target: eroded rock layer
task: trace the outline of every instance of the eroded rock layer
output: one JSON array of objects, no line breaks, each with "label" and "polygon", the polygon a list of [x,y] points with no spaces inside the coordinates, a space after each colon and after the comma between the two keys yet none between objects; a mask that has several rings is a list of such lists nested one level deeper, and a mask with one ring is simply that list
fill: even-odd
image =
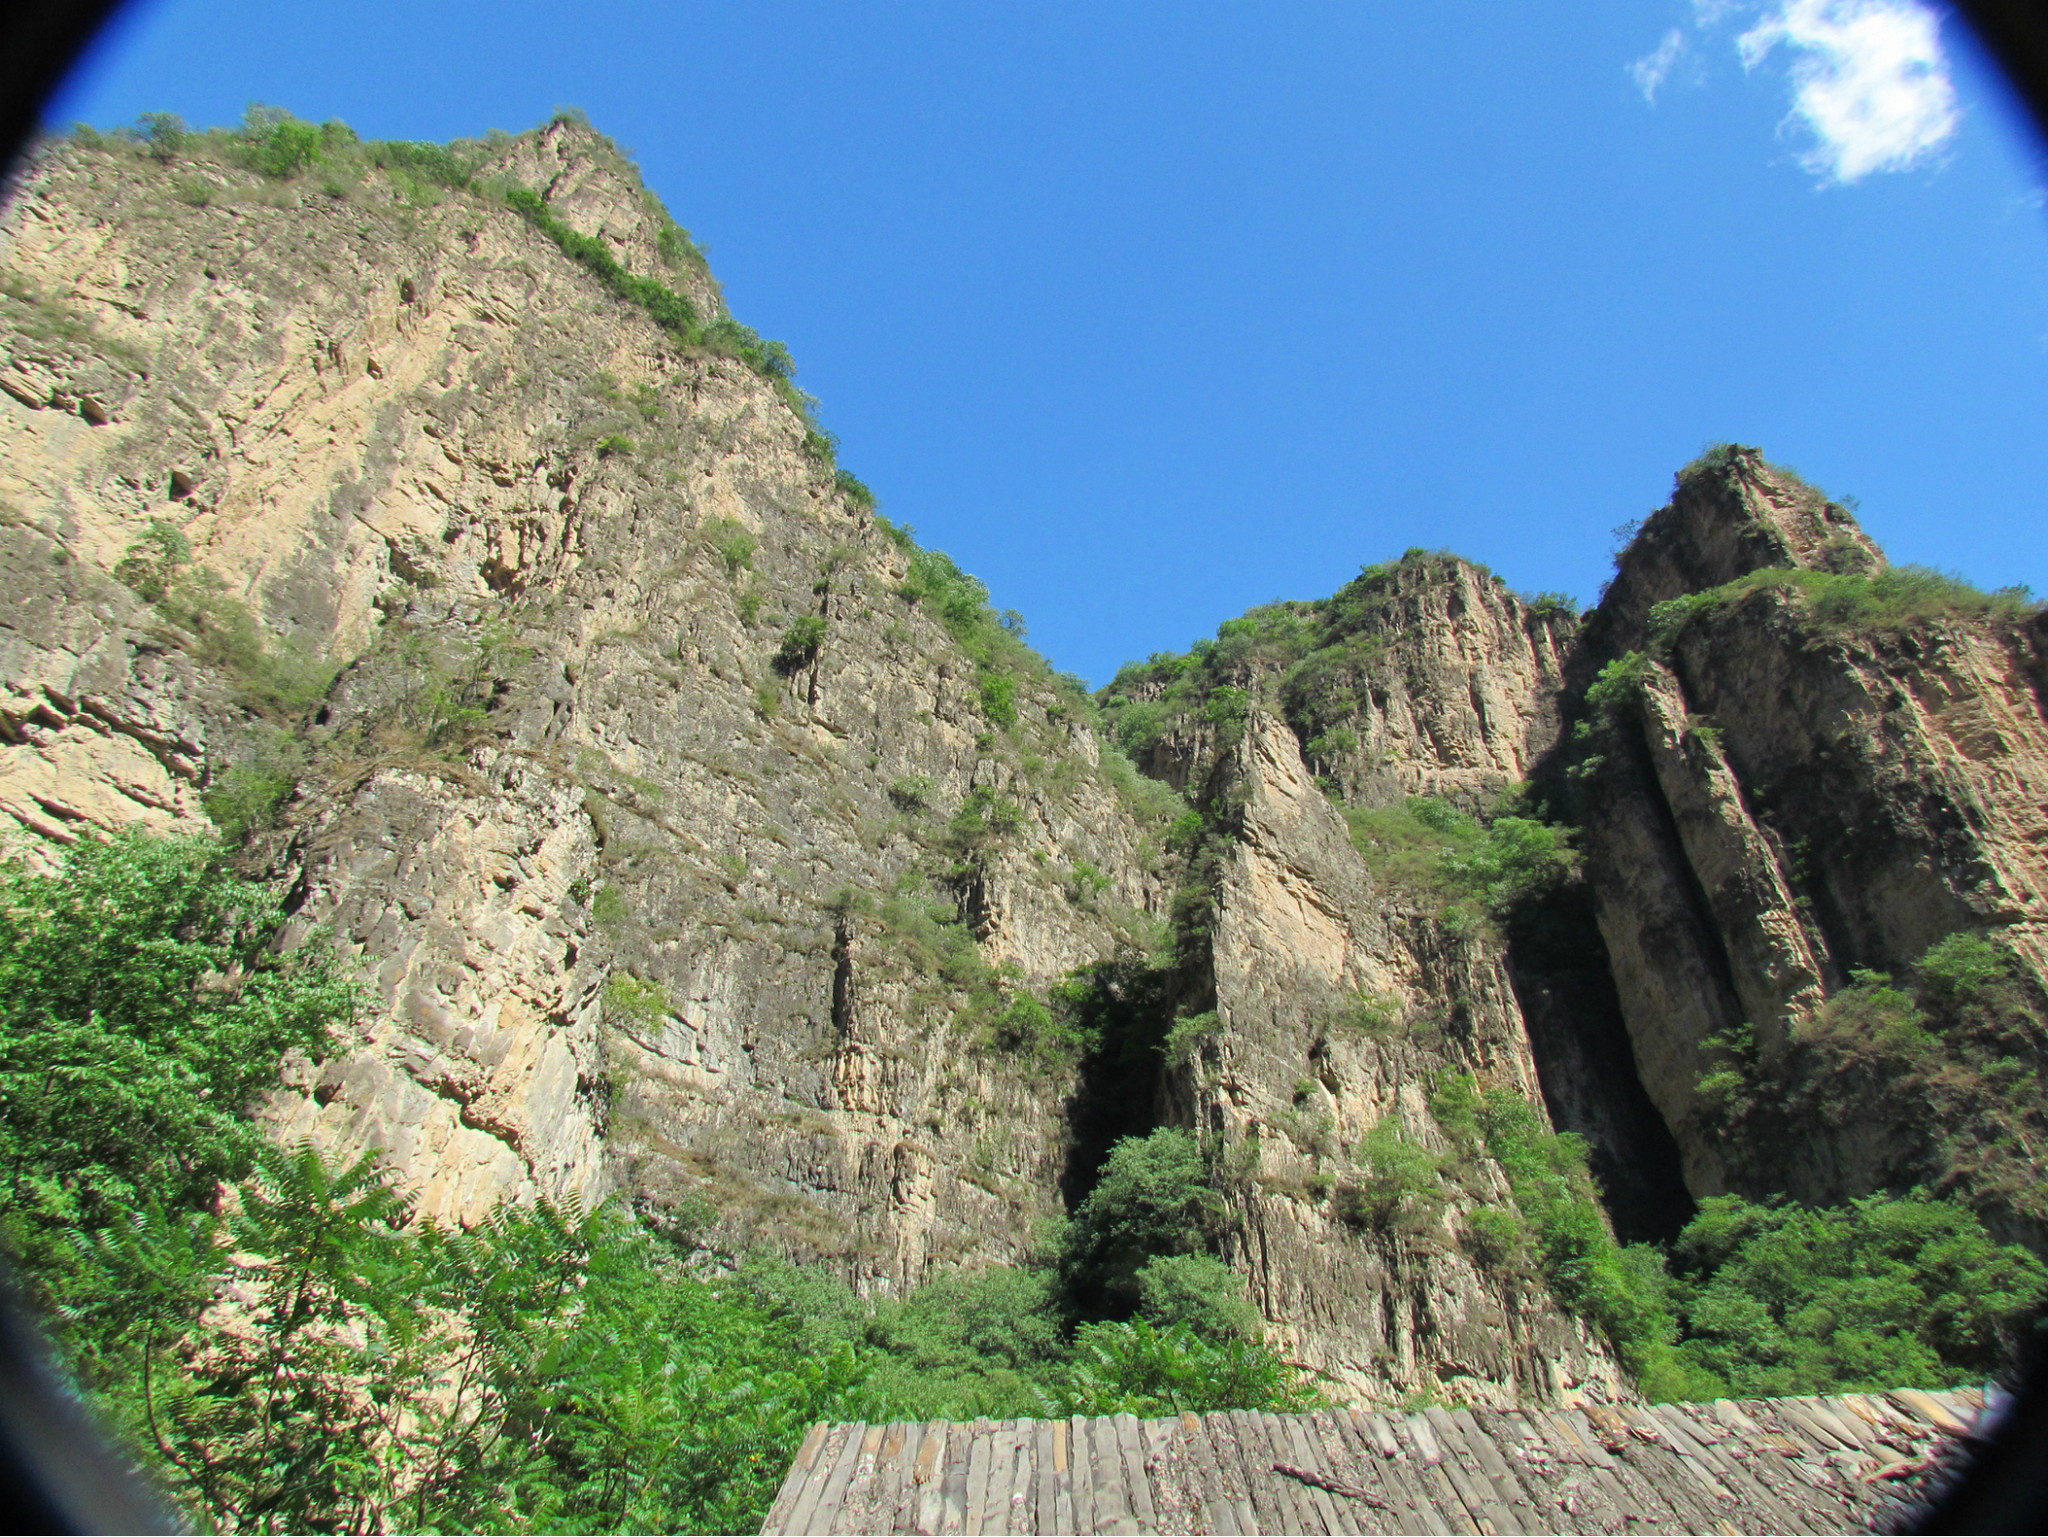
[{"label": "eroded rock layer", "polygon": [[[230,832],[249,867],[287,883],[301,934],[321,927],[361,963],[369,1005],[328,1060],[293,1062],[269,1109],[279,1135],[385,1158],[422,1212],[472,1222],[502,1199],[624,1199],[720,1248],[770,1247],[879,1291],[1030,1255],[1037,1227],[1083,1193],[1111,1137],[1168,1122],[1196,1132],[1232,1213],[1219,1241],[1290,1354],[1372,1402],[1441,1391],[1494,1406],[1626,1395],[1608,1346],[1557,1301],[1528,1252],[1485,1238],[1513,1193],[1457,1095],[1503,1096],[1586,1138],[1622,1235],[1667,1234],[1691,1198],[1730,1189],[1828,1199],[1937,1182],[2038,1246],[2037,1104],[1974,1057],[1896,1059],[1846,1047],[1837,1000],[1960,931],[2003,935],[2036,989],[2048,957],[2048,758],[2040,620],[2013,603],[1874,611],[1824,582],[1868,580],[1884,563],[1846,511],[1742,449],[1688,469],[1588,621],[1457,559],[1412,551],[1321,602],[1255,610],[1204,651],[1120,678],[1105,704],[1147,779],[1097,737],[1093,704],[996,628],[978,585],[880,520],[680,233],[600,136],[565,123],[483,147],[461,188],[390,177],[330,187],[72,143],[47,149],[6,204],[0,380],[0,813],[25,852],[120,828]],[[1400,818],[1572,817],[1585,874],[1539,892],[1540,921],[1456,889]],[[1043,1005],[1062,984],[1070,1005],[1125,1017],[1123,1056],[1077,1054]],[[650,312],[626,279],[661,286],[702,323],[688,332]],[[1400,1192],[1402,1148],[1424,1158],[1428,1198]]]}]

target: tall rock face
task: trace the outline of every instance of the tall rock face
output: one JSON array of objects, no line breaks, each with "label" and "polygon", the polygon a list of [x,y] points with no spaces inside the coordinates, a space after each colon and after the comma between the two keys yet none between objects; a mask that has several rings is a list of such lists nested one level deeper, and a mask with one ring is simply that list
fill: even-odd
[{"label": "tall rock face", "polygon": [[[279,1136],[384,1159],[421,1212],[471,1222],[503,1200],[618,1198],[722,1251],[764,1246],[892,1292],[946,1270],[1024,1260],[1043,1221],[1084,1195],[1111,1138],[1166,1123],[1195,1131],[1231,1213],[1219,1241],[1288,1351],[1363,1400],[1570,1401],[1629,1392],[1606,1342],[1561,1304],[1510,1217],[1516,1193],[1474,1116],[1475,1097],[1584,1138],[1621,1237],[1667,1236],[1697,1197],[1728,1189],[1821,1200],[1935,1182],[2038,1245],[2047,768],[2042,622],[2026,608],[1893,573],[1843,510],[1744,449],[1709,456],[1632,543],[1597,613],[1517,596],[1483,567],[1416,549],[1321,600],[1255,609],[1185,656],[1132,667],[1092,702],[999,626],[979,584],[878,517],[791,385],[786,355],[733,321],[701,257],[601,135],[560,123],[447,151],[386,146],[345,174],[263,175],[238,140],[211,135],[165,165],[134,143],[53,145],[12,192],[0,224],[0,810],[7,847],[27,853],[122,828],[223,833],[361,968],[364,1012],[326,1059],[293,1061],[267,1109]],[[1996,1010],[1914,1025],[1883,986],[1956,932],[2000,934],[2015,957]],[[1115,1026],[1082,1055],[1047,1008]]]},{"label": "tall rock face", "polygon": [[[1365,573],[1328,602],[1274,605],[1233,621],[1195,653],[1128,669],[1106,693],[1115,730],[1150,771],[1186,789],[1205,820],[1175,912],[1182,929],[1183,1015],[1164,1091],[1169,1119],[1196,1126],[1217,1150],[1241,1220],[1227,1248],[1295,1354],[1357,1392],[1439,1393],[1495,1404],[1619,1391],[1607,1348],[1561,1308],[1523,1260],[1489,1252],[1473,1214],[1512,1203],[1506,1175],[1443,1103],[1465,1081],[1539,1105],[1543,1096],[1507,939],[1490,918],[1454,901],[1402,838],[1430,830],[1407,821],[1410,795],[1443,807],[1490,807],[1555,743],[1565,652],[1577,620],[1559,608],[1532,609],[1482,567],[1420,551]],[[1433,1169],[1402,1196],[1403,1148],[1420,1149]]]},{"label": "tall rock face", "polygon": [[[901,595],[912,556],[842,484],[773,374],[674,338],[496,196],[374,176],[339,189],[265,179],[218,155],[164,168],[133,150],[52,149],[8,207],[5,536],[13,576],[0,800],[22,835],[63,840],[90,828],[249,826],[249,856],[291,881],[297,915],[361,958],[372,1004],[346,1051],[295,1067],[273,1110],[280,1130],[346,1155],[381,1149],[424,1212],[469,1221],[503,1198],[627,1196],[725,1242],[768,1241],[880,1287],[910,1285],[939,1265],[1017,1260],[1057,1201],[1072,1067],[994,1043],[1003,1000],[1146,937],[1164,889],[1157,828],[1105,779],[1075,701],[1017,647],[1007,692],[988,690],[988,636],[964,646],[928,601]],[[480,178],[537,190],[556,219],[717,318],[717,287],[605,140],[561,123],[477,152]]]},{"label": "tall rock face", "polygon": [[1748,450],[1728,450],[1688,472],[1673,503],[1648,521],[1588,629],[1580,680],[1606,665],[1581,733],[1587,852],[1600,920],[1643,1083],[1677,1136],[1693,1193],[1784,1193],[1819,1202],[1924,1183],[1967,1196],[2006,1232],[2040,1246],[2048,1236],[2039,1195],[2039,1028],[1950,1031],[1939,1043],[1846,1022],[1848,1003],[1872,993],[1871,972],[1902,977],[1938,943],[1956,932],[1997,934],[2019,960],[2020,1019],[2039,1009],[2048,831],[2048,725],[2042,710],[2043,626],[2023,604],[1959,592],[1930,573],[1891,573],[1846,512]]}]

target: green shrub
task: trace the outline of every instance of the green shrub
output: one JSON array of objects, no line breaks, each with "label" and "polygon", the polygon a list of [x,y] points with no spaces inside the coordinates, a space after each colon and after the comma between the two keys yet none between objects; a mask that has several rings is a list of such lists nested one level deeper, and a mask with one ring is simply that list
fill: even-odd
[{"label": "green shrub", "polygon": [[1339,1186],[1335,1194],[1335,1211],[1340,1220],[1355,1228],[1388,1234],[1420,1232],[1428,1227],[1442,1210],[1444,1195],[1437,1158],[1407,1136],[1395,1117],[1384,1116],[1358,1145],[1357,1159],[1361,1172],[1359,1179]]},{"label": "green shrub", "polygon": [[1763,568],[1722,586],[1661,603],[1651,610],[1649,631],[1654,652],[1667,655],[1692,624],[1728,608],[1754,592],[1767,589],[1783,594],[1793,612],[1819,633],[1871,635],[1900,632],[1947,620],[2016,623],[2039,613],[2040,606],[2023,586],[1986,592],[1953,575],[1908,564],[1873,572]]},{"label": "green shrub", "polygon": [[1191,1015],[1175,1017],[1164,1038],[1162,1052],[1164,1063],[1177,1070],[1188,1070],[1215,1048],[1223,1033],[1220,1018],[1215,1009]]},{"label": "green shrub", "polygon": [[158,603],[164,598],[181,571],[190,563],[192,552],[189,540],[175,525],[162,519],[151,519],[141,538],[131,544],[112,570],[112,574],[147,602]]},{"label": "green shrub", "polygon": [[934,780],[928,775],[901,776],[893,780],[888,788],[888,795],[898,809],[906,812],[921,811],[928,808],[936,788]]},{"label": "green shrub", "polygon": [[1071,1027],[1031,993],[1020,989],[1014,992],[990,1024],[987,1041],[997,1049],[1020,1056],[1064,1060],[1077,1053],[1084,1043]]},{"label": "green shrub", "polygon": [[1916,1192],[1905,1198],[1875,1195],[1839,1208],[1809,1210],[1787,1205],[1755,1205],[1733,1196],[1709,1198],[1672,1247],[1676,1295],[1687,1335],[1681,1348],[1686,1361],[1746,1397],[1944,1387],[1994,1376],[2014,1359],[2023,1331],[2048,1301],[2048,1269],[2021,1248],[1994,1244],[1975,1215],[1959,1204]]},{"label": "green shrub", "polygon": [[1963,931],[1948,936],[1927,950],[1914,967],[1919,987],[1944,1004],[1959,1005],[1972,1002],[2012,975],[2011,952],[1980,934]]},{"label": "green shrub", "polygon": [[[675,1000],[663,984],[646,980],[626,971],[616,971],[608,978],[603,989],[603,998],[608,1016],[628,1025],[644,1029],[658,1025],[677,1010]],[[604,887],[600,894],[614,891],[612,887]]]},{"label": "green shrub", "polygon": [[1832,1036],[1860,1046],[1873,1047],[1892,1054],[1917,1055],[1936,1044],[1926,1028],[1927,1019],[1911,994],[1892,985],[1889,975],[1860,969],[1853,971],[1851,984],[1828,998],[1804,1033],[1814,1036]]},{"label": "green shrub", "polygon": [[730,575],[737,576],[740,570],[752,568],[753,557],[759,546],[758,540],[737,521],[727,518],[716,518],[708,521],[703,528],[704,541],[726,564]]},{"label": "green shrub", "polygon": [[872,512],[878,506],[874,493],[861,479],[842,467],[836,470],[834,476],[834,486],[841,496],[855,508]]},{"label": "green shrub", "polygon": [[1631,651],[1605,665],[1585,695],[1585,702],[1594,726],[1611,725],[1623,709],[1633,706],[1640,699],[1654,660],[1648,652]]},{"label": "green shrub", "polygon": [[1369,993],[1361,991],[1334,1008],[1329,1017],[1328,1029],[1342,1036],[1387,1037],[1399,1031],[1404,1023],[1405,1009],[1398,997],[1392,994]]},{"label": "green shrub", "polygon": [[597,453],[600,459],[616,457],[629,457],[634,453],[635,445],[631,438],[623,434],[614,433],[603,438],[597,445]]},{"label": "green shrub", "polygon": [[1525,1268],[1529,1261],[1529,1225],[1517,1209],[1480,1205],[1464,1213],[1461,1220],[1463,1246],[1476,1264],[1498,1272],[1514,1272]]},{"label": "green shrub", "polygon": [[259,737],[253,754],[217,775],[202,796],[208,815],[228,843],[237,844],[251,833],[275,826],[284,805],[296,789],[305,768],[305,750],[295,739],[275,731]]},{"label": "green shrub", "polygon": [[1185,1326],[1157,1329],[1145,1319],[1084,1325],[1076,1337],[1075,1363],[1049,1397],[1060,1415],[1106,1415],[1127,1413],[1146,1418],[1244,1408],[1283,1413],[1307,1412],[1324,1403],[1312,1384],[1263,1345],[1232,1337],[1206,1342]]},{"label": "green shrub", "polygon": [[870,1391],[909,1418],[1010,1418],[1036,1415],[1071,1352],[1053,1279],[1045,1270],[996,1267],[971,1275],[940,1275],[902,1298],[879,1301],[864,1329],[865,1340],[877,1354],[869,1376]]},{"label": "green shrub", "polygon": [[1258,1340],[1264,1323],[1248,1294],[1244,1277],[1209,1253],[1158,1255],[1138,1269],[1139,1315],[1163,1331],[1181,1327],[1203,1340]]},{"label": "green shrub", "polygon": [[288,644],[271,645],[248,607],[227,593],[225,582],[211,570],[191,568],[191,544],[174,524],[155,518],[113,567],[114,576],[156,607],[158,615],[183,633],[177,637],[195,657],[232,675],[244,704],[269,713],[299,714],[313,707],[326,693],[339,670]]},{"label": "green shrub", "polygon": [[358,995],[336,960],[316,944],[283,954],[273,948],[286,922],[274,894],[233,874],[220,845],[209,839],[154,839],[132,832],[107,841],[85,840],[62,852],[53,874],[37,874],[19,862],[0,863],[0,1154],[8,1174],[0,1187],[7,1245],[19,1254],[38,1252],[66,1224],[93,1230],[153,1204],[166,1211],[207,1205],[219,1181],[248,1174],[262,1133],[244,1113],[274,1083],[281,1057],[292,1048],[319,1054],[333,1028],[352,1017]]},{"label": "green shrub", "polygon": [[630,911],[623,894],[615,884],[607,883],[598,887],[591,897],[590,908],[592,918],[601,930],[615,930],[627,921]]},{"label": "green shrub", "polygon": [[1017,803],[988,786],[979,786],[969,791],[948,827],[948,844],[957,853],[969,857],[991,844],[1014,838],[1023,830],[1025,814]]},{"label": "green shrub", "polygon": [[1008,675],[990,672],[983,675],[980,682],[979,695],[983,710],[992,723],[1005,728],[1015,726],[1019,717],[1015,702],[1017,690],[1016,680]]},{"label": "green shrub", "polygon": [[1062,1281],[1083,1318],[1129,1317],[1143,1300],[1137,1275],[1155,1257],[1205,1252],[1223,1216],[1223,1199],[1210,1185],[1200,1152],[1187,1131],[1162,1127],[1143,1137],[1125,1137],[1114,1146],[1092,1189],[1073,1211],[1060,1260]]},{"label": "green shrub", "polygon": [[785,676],[790,676],[815,663],[827,632],[827,622],[821,615],[803,615],[792,622],[785,631],[779,648],[771,662],[775,670]]},{"label": "green shrub", "polygon": [[1646,1246],[1621,1247],[1608,1229],[1588,1167],[1585,1143],[1577,1135],[1549,1133],[1535,1108],[1509,1089],[1484,1094],[1478,1114],[1488,1151],[1507,1175],[1515,1204],[1535,1238],[1541,1270],[1558,1300],[1602,1330],[1647,1396],[1656,1399],[1711,1396],[1716,1385],[1675,1353],[1677,1323],[1671,1310],[1661,1254]]},{"label": "green shrub", "polygon": [[164,112],[147,112],[138,117],[138,127],[147,145],[150,155],[161,164],[167,164],[184,151],[191,137],[184,120],[179,114]]}]

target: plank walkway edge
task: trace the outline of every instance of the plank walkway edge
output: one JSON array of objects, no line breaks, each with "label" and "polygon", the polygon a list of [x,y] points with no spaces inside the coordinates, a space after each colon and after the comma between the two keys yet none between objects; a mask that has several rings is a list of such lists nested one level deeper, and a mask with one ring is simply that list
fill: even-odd
[{"label": "plank walkway edge", "polygon": [[1139,1421],[1130,1416],[1049,1420],[814,1425],[803,1439],[762,1529],[763,1534],[904,1533],[1344,1533],[1730,1532],[1856,1532],[1894,1521],[1917,1494],[1909,1476],[1946,1443],[1969,1433],[1986,1404],[1982,1391],[1964,1389],[1688,1404],[1404,1413],[1342,1408],[1294,1417],[1237,1411]]}]

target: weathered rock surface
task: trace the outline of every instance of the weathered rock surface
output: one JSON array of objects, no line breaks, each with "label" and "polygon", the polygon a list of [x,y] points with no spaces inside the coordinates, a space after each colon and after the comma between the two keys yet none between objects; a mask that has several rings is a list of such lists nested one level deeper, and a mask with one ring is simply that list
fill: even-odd
[{"label": "weathered rock surface", "polygon": [[[1761,1080],[1791,1081],[1789,1060],[1823,1002],[1863,972],[1900,973],[1954,931],[1995,931],[2041,976],[2048,830],[2048,730],[2038,689],[2042,663],[2040,621],[1936,610],[1905,619],[1827,619],[1793,587],[1763,585],[1702,606],[1668,637],[1590,766],[1586,844],[1604,934],[1643,1082],[1677,1136],[1693,1193],[1784,1193],[1819,1202],[1927,1182],[1989,1201],[1987,1213],[2038,1245],[2046,1235],[2037,1221],[2018,1221],[1990,1191],[2033,1155],[1984,1151],[1995,1167],[1970,1175],[1952,1166],[1959,1111],[1923,1085],[1870,1083],[1825,1114],[1803,1113],[1772,1136],[1732,1135],[1723,1106],[1699,1082],[1729,1057],[1721,1041],[1752,1034]],[[1648,523],[1587,632],[1591,644],[1579,668],[1652,644],[1651,606],[1765,569],[1875,571],[1883,560],[1844,512],[1746,450],[1692,481]],[[2012,1105],[1998,1106],[1992,1119],[2017,1132]]]},{"label": "weathered rock surface", "polygon": [[[1620,1391],[1612,1360],[1529,1274],[1480,1265],[1460,1244],[1462,1213],[1473,1205],[1509,1203],[1506,1179],[1488,1159],[1474,1156],[1464,1185],[1408,1221],[1374,1226],[1346,1213],[1346,1191],[1375,1177],[1360,1142],[1387,1118],[1439,1157],[1460,1151],[1433,1119],[1429,1089],[1448,1071],[1469,1071],[1490,1087],[1538,1099],[1536,1070],[1501,946],[1482,933],[1458,934],[1403,895],[1377,889],[1340,819],[1303,764],[1294,734],[1261,712],[1220,770],[1218,790],[1243,808],[1215,890],[1210,952],[1219,1031],[1213,1051],[1194,1061],[1178,1091],[1192,1101],[1194,1124],[1238,1153],[1233,1191],[1244,1215],[1234,1257],[1250,1272],[1260,1304],[1302,1358],[1366,1397],[1447,1389],[1460,1399],[1498,1403],[1605,1398]],[[1345,1007],[1361,994],[1387,1001],[1410,1028],[1376,1035],[1344,1028]]]},{"label": "weathered rock surface", "polygon": [[[1745,449],[1681,480],[1587,623],[1460,560],[1411,552],[1319,604],[1277,605],[1223,627],[1194,698],[1161,673],[1121,701],[1158,717],[1139,766],[1186,796],[1200,821],[1097,743],[1088,705],[1033,659],[944,613],[910,547],[835,470],[786,383],[657,325],[504,201],[515,184],[622,267],[724,317],[716,281],[614,149],[586,128],[561,123],[484,147],[476,186],[266,180],[219,157],[166,168],[133,147],[48,149],[0,217],[0,581],[0,828],[23,850],[122,827],[246,829],[241,855],[361,962],[369,1003],[327,1061],[293,1063],[270,1108],[279,1135],[386,1158],[423,1212],[470,1222],[504,1199],[625,1199],[726,1249],[765,1244],[878,1291],[1029,1254],[1036,1226],[1084,1189],[1105,1136],[1165,1120],[1197,1130],[1232,1204],[1224,1248],[1290,1352],[1373,1402],[1438,1391],[1495,1405],[1624,1395],[1608,1348],[1557,1304],[1526,1256],[1483,1255],[1467,1216],[1511,1199],[1503,1171],[1432,1106],[1464,1074],[1587,1136],[1623,1236],[1668,1231],[1693,1196],[1731,1189],[1829,1199],[1940,1177],[2030,1240],[2048,1234],[2009,1192],[2036,1166],[2021,1113],[1954,1076],[1903,1093],[1867,1060],[1818,1098],[1810,1028],[1861,969],[1900,970],[1956,929],[1998,930],[2040,975],[2048,957],[2048,750],[2041,623],[1976,615],[1859,629],[1815,625],[1798,592],[1761,586],[1653,626],[1656,605],[1764,570],[1875,572],[1883,559],[1845,512]],[[1573,767],[1587,868],[1538,931],[1506,927],[1362,852],[1345,820],[1430,795],[1475,814]],[[1015,1036],[1002,1010],[1080,970],[1149,978],[1146,1007],[1185,1026],[1136,1079]],[[1759,1070],[1791,1084],[1738,1134],[1701,1085],[1747,1028]],[[1372,1138],[1394,1127],[1449,1171],[1431,1199],[1375,1207]],[[1597,762],[1566,729],[1602,664],[1650,648],[1637,688],[1601,720]],[[191,561],[152,584],[123,559],[171,529]],[[1936,1131],[1973,1117],[1967,1169]]]}]

